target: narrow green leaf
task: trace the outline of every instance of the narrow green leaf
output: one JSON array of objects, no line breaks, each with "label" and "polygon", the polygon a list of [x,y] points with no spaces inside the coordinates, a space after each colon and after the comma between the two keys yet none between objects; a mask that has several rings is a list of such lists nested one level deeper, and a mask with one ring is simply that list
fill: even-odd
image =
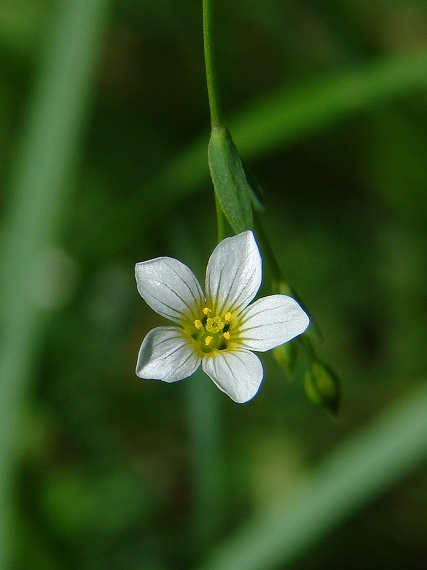
[{"label": "narrow green leaf", "polygon": [[252,193],[247,180],[240,156],[227,129],[215,127],[212,130],[208,149],[209,165],[216,194],[222,209],[233,230],[237,233],[253,228],[251,197]]}]

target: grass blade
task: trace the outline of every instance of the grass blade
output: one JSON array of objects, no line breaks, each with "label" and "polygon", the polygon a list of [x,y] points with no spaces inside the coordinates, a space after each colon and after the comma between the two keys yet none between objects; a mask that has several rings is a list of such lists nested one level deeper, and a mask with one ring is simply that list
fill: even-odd
[{"label": "grass blade", "polygon": [[105,19],[108,0],[64,0],[58,4],[58,12],[52,23],[52,33],[48,41],[33,99],[30,106],[27,129],[23,137],[22,149],[17,159],[4,226],[0,255],[2,271],[0,286],[1,335],[0,344],[0,568],[8,568],[9,527],[11,523],[11,486],[15,462],[14,445],[26,393],[37,358],[37,351],[47,315],[37,299],[37,285],[51,278],[40,261],[56,240],[65,218],[70,176],[76,159],[99,42],[99,35]]},{"label": "grass blade", "polygon": [[219,547],[208,562],[202,566],[202,570],[221,570],[225,568],[243,568],[247,570],[266,570],[286,567],[337,525],[399,480],[427,457],[427,385],[425,381],[420,387],[404,397],[371,424],[357,433],[332,454],[310,475],[305,478],[294,488],[289,490],[284,497],[279,497],[271,509],[258,515],[227,542]]}]

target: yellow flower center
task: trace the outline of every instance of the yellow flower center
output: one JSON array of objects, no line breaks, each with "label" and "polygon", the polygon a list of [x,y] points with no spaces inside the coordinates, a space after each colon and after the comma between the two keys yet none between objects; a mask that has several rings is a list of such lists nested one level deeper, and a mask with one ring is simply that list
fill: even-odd
[{"label": "yellow flower center", "polygon": [[211,308],[205,307],[201,319],[194,320],[194,329],[190,335],[198,344],[203,354],[207,354],[219,350],[225,350],[228,346],[231,336],[229,331],[232,318],[231,312],[227,312],[222,316],[211,316],[212,312]]}]

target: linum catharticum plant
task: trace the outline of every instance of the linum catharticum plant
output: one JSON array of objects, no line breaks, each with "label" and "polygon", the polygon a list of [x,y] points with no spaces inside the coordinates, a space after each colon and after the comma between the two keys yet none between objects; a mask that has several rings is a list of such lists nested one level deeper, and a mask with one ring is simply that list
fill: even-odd
[{"label": "linum catharticum plant", "polygon": [[[208,160],[215,193],[218,231],[218,244],[208,261],[204,293],[193,272],[178,260],[166,256],[138,263],[136,267],[136,280],[139,293],[154,311],[173,322],[175,326],[156,327],[146,335],[139,352],[136,371],[139,378],[160,380],[170,383],[189,377],[201,366],[217,387],[239,404],[252,399],[258,391],[263,378],[263,368],[260,360],[254,353],[275,349],[276,358],[289,375],[293,375],[297,354],[296,344],[286,344],[297,337],[306,354],[305,390],[310,399],[335,416],[338,408],[339,388],[337,377],[327,366],[318,360],[311,342],[307,336],[301,337],[308,327],[310,319],[294,291],[286,281],[276,260],[273,249],[260,222],[259,215],[263,210],[262,191],[258,183],[243,163],[224,118],[220,101],[213,45],[212,0],[203,0],[203,15],[205,63],[211,122],[211,135],[208,148]],[[262,279],[262,260],[257,238],[272,273],[271,294],[252,303],[260,287]],[[230,231],[237,235],[226,238]]]}]

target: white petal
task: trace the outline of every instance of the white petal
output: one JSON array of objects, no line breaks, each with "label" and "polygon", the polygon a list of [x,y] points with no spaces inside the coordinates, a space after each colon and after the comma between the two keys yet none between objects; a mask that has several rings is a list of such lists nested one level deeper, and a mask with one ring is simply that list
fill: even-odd
[{"label": "white petal", "polygon": [[139,352],[136,370],[136,374],[141,378],[146,379],[161,380],[169,383],[181,380],[190,376],[195,372],[199,365],[201,359],[196,353],[193,347],[180,328],[171,326],[172,327],[158,327],[150,331],[145,338],[142,344]]},{"label": "white petal", "polygon": [[269,350],[286,342],[303,333],[309,325],[309,317],[294,299],[285,295],[271,295],[258,300],[245,309],[241,315],[241,320],[242,324],[239,330],[238,337],[243,346],[248,349],[263,352]]},{"label": "white petal", "polygon": [[135,273],[138,291],[150,307],[162,316],[178,323],[185,321],[194,322],[199,316],[204,304],[203,294],[198,281],[191,270],[184,264],[173,258],[162,257],[135,264]]},{"label": "white petal", "polygon": [[256,294],[260,286],[262,277],[262,265],[260,253],[253,234],[250,230],[228,238],[220,242],[213,252],[208,263],[206,277],[206,294],[213,304],[213,310],[218,316],[227,311],[237,312],[249,304]]},{"label": "white petal", "polygon": [[263,370],[261,362],[257,356],[247,350],[238,349],[231,352],[219,352],[212,356],[202,358],[202,366],[205,373],[211,378],[218,388],[227,394],[234,401],[240,403],[245,403],[254,397],[258,391],[263,377]]}]

